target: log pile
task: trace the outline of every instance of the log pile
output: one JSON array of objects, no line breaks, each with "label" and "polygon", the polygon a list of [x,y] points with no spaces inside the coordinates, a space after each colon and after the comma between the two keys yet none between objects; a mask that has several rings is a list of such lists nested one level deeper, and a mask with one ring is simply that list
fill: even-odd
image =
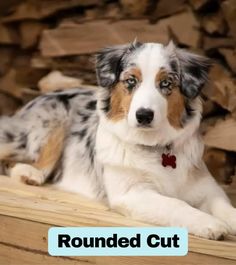
[{"label": "log pile", "polygon": [[219,181],[225,184],[229,184],[235,175],[236,155],[236,48],[236,0],[176,0],[172,1],[160,0],[100,0],[9,0],[0,2],[0,115],[13,114],[17,109],[28,101],[40,94],[57,89],[64,89],[85,84],[96,85],[96,80],[92,56],[94,52],[105,46],[129,42],[137,38],[142,41],[167,43],[170,38],[181,47],[189,49],[213,58],[217,62],[210,74],[211,80],[202,93],[204,104],[203,122],[201,130],[207,147],[204,156],[210,170]]}]

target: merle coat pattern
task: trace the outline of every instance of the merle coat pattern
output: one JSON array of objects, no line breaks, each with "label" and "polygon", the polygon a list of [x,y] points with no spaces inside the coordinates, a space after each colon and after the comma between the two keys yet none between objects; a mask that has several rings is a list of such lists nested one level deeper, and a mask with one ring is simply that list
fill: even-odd
[{"label": "merle coat pattern", "polygon": [[[0,157],[4,172],[14,179],[33,185],[41,185],[47,181],[51,181],[60,188],[79,193],[91,198],[105,201],[113,208],[138,220],[161,225],[187,227],[190,233],[206,238],[218,239],[229,233],[236,233],[236,211],[231,205],[226,195],[210,174],[202,161],[203,143],[198,132],[202,107],[199,95],[206,82],[211,62],[206,58],[178,49],[171,42],[167,47],[158,43],[135,43],[107,48],[98,53],[96,57],[96,68],[99,87],[97,90],[78,88],[50,93],[39,97],[29,103],[12,117],[1,117],[0,122]],[[176,156],[176,167],[163,167],[162,158],[167,152]]]}]

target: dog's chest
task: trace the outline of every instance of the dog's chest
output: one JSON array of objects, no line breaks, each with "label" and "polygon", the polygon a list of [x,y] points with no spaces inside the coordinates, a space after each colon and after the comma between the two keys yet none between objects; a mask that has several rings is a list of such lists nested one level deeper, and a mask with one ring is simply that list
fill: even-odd
[{"label": "dog's chest", "polygon": [[[102,141],[98,134],[98,137],[96,146],[97,156],[98,160],[105,166],[108,165],[116,167],[117,166],[126,169],[132,169],[136,172],[134,177],[139,181],[151,183],[163,194],[175,197],[179,197],[179,194],[187,181],[187,174],[189,166],[189,161],[183,153],[172,153],[167,150],[156,148],[150,148],[139,145],[132,145],[121,141],[111,134],[103,134]],[[168,157],[163,158],[163,154]]]},{"label": "dog's chest", "polygon": [[180,197],[181,192],[188,181],[188,174],[189,162],[187,158],[181,153],[174,153],[169,150],[165,150],[157,148],[156,150],[137,150],[130,153],[131,157],[129,158],[136,161],[135,168],[139,168],[141,175],[144,171],[147,180],[154,184],[162,194],[175,197]]}]

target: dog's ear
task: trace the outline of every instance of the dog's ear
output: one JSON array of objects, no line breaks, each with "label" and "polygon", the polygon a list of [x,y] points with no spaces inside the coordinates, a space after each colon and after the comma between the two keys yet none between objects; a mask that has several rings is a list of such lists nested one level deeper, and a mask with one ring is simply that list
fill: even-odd
[{"label": "dog's ear", "polygon": [[140,43],[135,40],[132,44],[121,45],[110,47],[105,48],[96,54],[96,72],[97,74],[98,84],[103,87],[110,87],[117,81],[122,70],[123,65],[125,57],[127,56],[142,44]]},{"label": "dog's ear", "polygon": [[208,58],[186,51],[182,49],[179,49],[174,46],[173,42],[168,44],[167,49],[171,52],[172,62],[175,62],[178,66],[180,78],[181,86],[181,90],[184,95],[189,98],[194,98],[199,95],[202,88],[208,80],[208,75],[210,68],[212,65],[212,61]]}]

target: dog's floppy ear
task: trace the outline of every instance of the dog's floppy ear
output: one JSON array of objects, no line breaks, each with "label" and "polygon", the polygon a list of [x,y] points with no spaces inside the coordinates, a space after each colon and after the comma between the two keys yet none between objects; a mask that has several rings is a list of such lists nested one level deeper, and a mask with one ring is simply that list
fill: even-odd
[{"label": "dog's floppy ear", "polygon": [[124,61],[124,58],[127,56],[138,47],[142,44],[140,43],[135,40],[132,44],[121,45],[110,47],[105,48],[96,54],[96,70],[98,82],[99,85],[103,87],[110,87],[117,81],[122,70],[122,65]]},{"label": "dog's floppy ear", "polygon": [[208,79],[208,73],[212,65],[212,61],[208,58],[189,52],[185,50],[176,48],[172,41],[167,47],[172,55],[172,59],[177,61],[178,66],[179,70],[181,85],[181,90],[184,95],[189,98],[194,98],[199,95],[202,88]]}]

